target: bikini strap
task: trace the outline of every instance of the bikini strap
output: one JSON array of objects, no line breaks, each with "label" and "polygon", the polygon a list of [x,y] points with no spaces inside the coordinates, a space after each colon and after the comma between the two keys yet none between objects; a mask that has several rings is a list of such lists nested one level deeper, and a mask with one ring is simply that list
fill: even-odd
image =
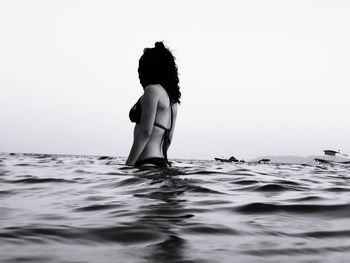
[{"label": "bikini strap", "polygon": [[154,122],[154,126],[155,126],[164,130],[167,130],[167,128],[160,124],[156,122]]},{"label": "bikini strap", "polygon": [[171,131],[173,124],[173,112],[171,103],[170,102],[171,116],[171,125],[169,129],[160,124],[156,122],[154,122],[154,126],[158,127],[164,130],[169,130],[169,132]]}]

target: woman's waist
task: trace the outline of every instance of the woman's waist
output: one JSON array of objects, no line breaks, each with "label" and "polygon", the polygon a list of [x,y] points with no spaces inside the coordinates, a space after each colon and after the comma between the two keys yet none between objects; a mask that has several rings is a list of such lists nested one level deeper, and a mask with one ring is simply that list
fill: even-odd
[{"label": "woman's waist", "polygon": [[158,147],[145,147],[145,148],[139,157],[138,160],[142,160],[150,158],[164,158],[164,156],[160,148]]}]

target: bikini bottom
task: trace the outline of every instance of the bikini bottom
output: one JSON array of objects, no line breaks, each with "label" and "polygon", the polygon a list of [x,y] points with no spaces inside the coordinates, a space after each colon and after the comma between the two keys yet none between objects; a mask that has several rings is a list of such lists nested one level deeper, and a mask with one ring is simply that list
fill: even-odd
[{"label": "bikini bottom", "polygon": [[159,157],[155,157],[153,158],[149,158],[135,162],[135,166],[140,166],[148,164],[150,164],[154,165],[158,167],[168,167],[170,166],[166,160],[167,159]]}]

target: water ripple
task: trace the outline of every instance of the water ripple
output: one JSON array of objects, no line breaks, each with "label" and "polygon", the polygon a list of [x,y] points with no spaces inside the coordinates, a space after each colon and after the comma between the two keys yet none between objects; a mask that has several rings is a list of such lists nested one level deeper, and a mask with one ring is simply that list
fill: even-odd
[{"label": "water ripple", "polygon": [[11,154],[1,154],[0,162],[0,262],[113,262],[117,259],[124,262],[231,262],[234,257],[234,262],[342,262],[350,256],[350,186],[350,165],[284,165],[244,163],[220,163],[204,160],[173,160],[173,167],[168,169],[124,166],[125,158],[106,156],[87,156]]},{"label": "water ripple", "polygon": [[267,214],[265,213],[286,212],[292,213],[311,214],[316,214],[317,216],[324,215],[335,215],[339,217],[350,217],[350,204],[324,205],[305,204],[291,205],[283,205],[264,203],[249,203],[251,204],[244,205],[237,208],[235,210],[241,213],[247,213],[251,214],[260,213]]}]

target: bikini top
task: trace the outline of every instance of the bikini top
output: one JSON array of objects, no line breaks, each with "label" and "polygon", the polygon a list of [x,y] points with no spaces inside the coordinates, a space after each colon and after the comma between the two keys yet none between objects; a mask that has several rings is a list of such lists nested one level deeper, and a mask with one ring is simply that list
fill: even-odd
[{"label": "bikini top", "polygon": [[134,123],[138,124],[140,123],[141,115],[141,105],[140,101],[142,97],[143,96],[141,96],[136,103],[130,110],[129,114],[129,118],[131,122],[136,122]]},{"label": "bikini top", "polygon": [[[169,129],[168,129],[162,125],[156,122],[154,122],[154,126],[160,128],[164,130],[162,141],[163,142],[162,149],[164,157],[167,163],[169,164],[169,162],[167,156],[167,150],[170,144],[170,132],[172,128],[173,122],[173,112],[171,103],[170,102],[171,116],[171,125]],[[129,113],[129,118],[131,122],[135,122],[136,124],[140,124],[142,109],[141,104],[140,99],[141,101],[142,96],[141,96],[134,106],[131,109]]]}]

